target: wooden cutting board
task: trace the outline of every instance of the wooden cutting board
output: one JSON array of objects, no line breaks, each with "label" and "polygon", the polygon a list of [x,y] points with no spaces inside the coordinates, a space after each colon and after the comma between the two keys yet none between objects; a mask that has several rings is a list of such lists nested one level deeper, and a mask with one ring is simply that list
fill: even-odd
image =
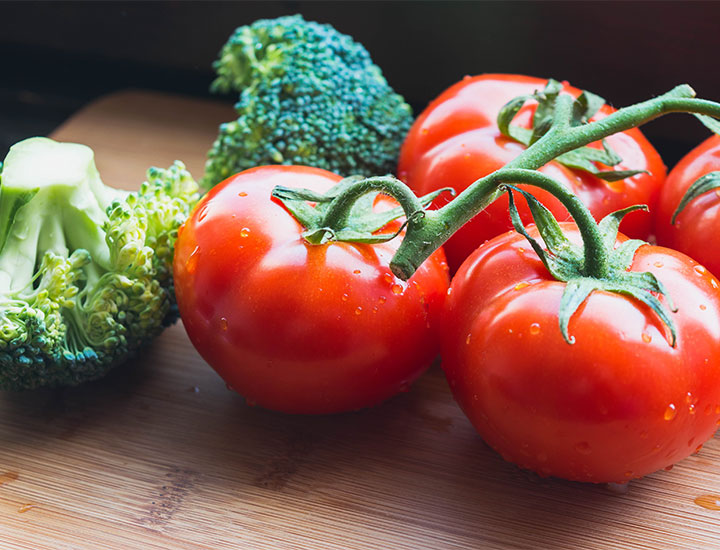
[{"label": "wooden cutting board", "polygon": [[[496,549],[560,550],[599,549],[720,549],[720,512],[695,504],[697,497],[720,494],[720,437],[675,467],[632,483],[624,495],[606,487],[539,478],[506,463],[482,442],[451,398],[440,370],[436,365],[406,393],[365,412],[323,417],[288,416],[250,407],[226,386],[195,352],[179,323],[164,333],[140,360],[119,368],[104,380],[76,388],[0,394],[0,547],[4,550],[194,549],[391,550]],[[94,148],[100,173],[108,184],[136,189],[149,165],[167,166],[179,157],[198,178],[218,123],[233,116],[228,105],[131,90],[102,98],[71,118],[52,135],[57,138],[85,143]]]}]

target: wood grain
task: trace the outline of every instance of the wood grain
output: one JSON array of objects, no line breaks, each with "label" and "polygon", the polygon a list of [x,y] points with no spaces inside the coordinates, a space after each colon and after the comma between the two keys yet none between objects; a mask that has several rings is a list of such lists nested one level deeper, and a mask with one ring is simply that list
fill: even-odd
[{"label": "wood grain", "polygon": [[[538,478],[503,461],[480,440],[451,398],[440,369],[435,366],[406,393],[365,412],[324,417],[286,416],[247,406],[242,398],[229,390],[192,348],[180,324],[166,331],[140,359],[116,370],[104,380],[75,388],[0,395],[0,548],[14,550],[181,549],[338,550],[553,549],[674,549],[717,550],[720,546],[720,511],[704,509],[693,502],[699,495],[720,494],[720,441],[718,437],[670,471],[662,471],[632,484],[626,494],[616,494],[605,487]],[[54,133],[59,138],[86,143],[95,149],[101,173],[109,184],[136,188],[149,164],[164,166],[180,157],[198,177],[218,122],[230,118],[229,106],[141,92],[124,92],[99,100],[76,115]]]}]

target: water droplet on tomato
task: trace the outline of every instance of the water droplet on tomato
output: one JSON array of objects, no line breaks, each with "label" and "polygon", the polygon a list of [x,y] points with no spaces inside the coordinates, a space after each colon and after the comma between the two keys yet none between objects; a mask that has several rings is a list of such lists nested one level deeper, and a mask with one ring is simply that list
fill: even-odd
[{"label": "water droplet on tomato", "polygon": [[207,213],[208,207],[206,202],[201,208],[198,214],[197,220],[200,222],[207,216]]},{"label": "water droplet on tomato", "polygon": [[624,473],[624,476],[628,478],[632,478],[634,474],[635,473],[631,470],[629,470]]},{"label": "water droplet on tomato", "polygon": [[514,290],[517,291],[530,285],[529,284],[529,283],[524,281],[515,285]]},{"label": "water droplet on tomato", "polygon": [[700,304],[699,308],[701,309],[699,310],[705,311],[707,308],[707,306],[703,304]]},{"label": "water droplet on tomato", "polygon": [[380,296],[378,299],[378,303],[380,304],[384,304],[386,302],[387,298],[384,296]]},{"label": "water droplet on tomato", "polygon": [[373,309],[373,313],[377,313],[378,311],[378,306],[374,306]]},{"label": "water droplet on tomato", "polygon": [[686,395],[685,400],[687,404],[693,403],[693,397],[691,392],[687,392]]},{"label": "water droplet on tomato", "polygon": [[675,405],[671,403],[667,407],[665,411],[663,416],[664,420],[669,421],[673,420],[676,416],[677,414],[677,410]]},{"label": "water droplet on tomato", "polygon": [[226,318],[222,317],[220,320],[220,324],[221,330],[226,331],[228,328],[228,322]]},{"label": "water droplet on tomato", "polygon": [[526,250],[524,248],[520,247],[518,248],[517,249],[517,253],[522,256],[523,255],[525,254]]},{"label": "water droplet on tomato", "polygon": [[532,323],[530,326],[529,330],[530,334],[535,335],[539,334],[540,332],[540,327],[539,323]]},{"label": "water droplet on tomato", "polygon": [[659,261],[656,261],[654,264],[655,267],[660,268],[664,266],[663,262]]},{"label": "water droplet on tomato", "polygon": [[471,333],[468,333],[466,339],[466,345],[469,345],[471,341],[472,336]]},{"label": "water droplet on tomato", "polygon": [[706,270],[704,266],[700,265],[696,265],[694,268],[694,271],[699,275],[704,275],[706,272]]},{"label": "water droplet on tomato", "polygon": [[421,130],[421,134],[425,135],[428,134],[429,130],[428,128],[422,128]]},{"label": "water droplet on tomato", "polygon": [[356,316],[361,314],[363,308],[360,306],[358,306],[355,310],[354,312]]},{"label": "water droplet on tomato", "polygon": [[703,495],[694,499],[694,503],[700,506],[709,510],[720,510],[720,495]]},{"label": "water droplet on tomato", "polygon": [[394,276],[390,273],[385,273],[383,277],[386,283],[387,282],[389,284],[393,284],[395,280]]},{"label": "water droplet on tomato", "polygon": [[246,227],[243,227],[240,232],[240,237],[241,237],[245,238],[249,236],[250,232],[250,229]]},{"label": "water droplet on tomato", "polygon": [[245,197],[247,196],[247,192],[242,191],[238,193],[238,196],[241,197]]},{"label": "water droplet on tomato", "polygon": [[584,441],[580,442],[575,445],[575,449],[578,453],[582,454],[586,454],[586,455],[591,453],[591,447],[589,443]]},{"label": "water droplet on tomato", "polygon": [[689,413],[690,415],[694,415],[696,411],[696,407],[695,404],[690,404],[688,407]]},{"label": "water droplet on tomato", "polygon": [[478,394],[474,394],[473,396],[473,400],[478,401],[479,399],[479,398]]},{"label": "water droplet on tomato", "polygon": [[396,295],[402,295],[404,291],[403,287],[401,285],[397,284],[393,284],[391,288],[392,293]]},{"label": "water droplet on tomato", "polygon": [[642,333],[641,337],[642,337],[643,342],[648,343],[650,343],[652,340],[652,336],[646,333]]},{"label": "water droplet on tomato", "polygon": [[357,269],[352,272],[355,274],[360,274],[361,272],[361,270]]},{"label": "water droplet on tomato", "polygon": [[345,294],[342,294],[341,299],[343,301],[347,301],[349,297],[347,293],[343,293]]},{"label": "water droplet on tomato", "polygon": [[185,266],[188,273],[192,274],[196,271],[198,259],[200,253],[198,245],[195,248],[186,261]]},{"label": "water droplet on tomato", "polygon": [[717,280],[715,278],[711,278],[710,281],[712,287],[717,289],[719,285],[718,284]]}]

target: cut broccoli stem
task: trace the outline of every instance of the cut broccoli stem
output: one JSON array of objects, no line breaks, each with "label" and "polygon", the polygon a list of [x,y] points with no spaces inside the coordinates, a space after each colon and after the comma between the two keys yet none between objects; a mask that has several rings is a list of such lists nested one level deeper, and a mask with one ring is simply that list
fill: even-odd
[{"label": "cut broccoli stem", "polygon": [[177,318],[171,274],[172,253],[179,226],[184,222],[198,198],[198,186],[179,161],[168,170],[150,168],[147,180],[136,194],[104,186],[95,167],[93,151],[82,145],[55,142],[45,138],[31,138],[13,146],[4,162],[0,192],[0,389],[23,389],[41,386],[71,385],[100,376],[123,361]]},{"label": "cut broccoli stem", "polygon": [[110,268],[109,250],[102,227],[108,218],[105,211],[112,201],[123,194],[103,185],[94,166],[93,151],[84,145],[58,143],[46,138],[31,138],[12,147],[6,159],[0,195],[0,292],[19,291],[32,284],[33,276],[46,252],[50,252],[66,257],[76,249],[86,249],[96,264],[105,270]]}]

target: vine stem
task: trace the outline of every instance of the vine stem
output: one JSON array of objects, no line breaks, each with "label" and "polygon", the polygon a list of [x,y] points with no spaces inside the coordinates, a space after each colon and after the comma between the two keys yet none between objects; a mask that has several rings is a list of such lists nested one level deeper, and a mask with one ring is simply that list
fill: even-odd
[{"label": "vine stem", "polygon": [[421,202],[408,186],[392,176],[377,176],[363,179],[345,189],[335,197],[329,206],[324,218],[323,225],[327,227],[340,227],[345,224],[355,202],[362,196],[373,191],[380,191],[396,199],[405,213],[409,225],[414,225],[419,219],[416,212],[424,212]]},{"label": "vine stem", "polygon": [[[637,127],[663,115],[674,112],[688,112],[720,118],[720,104],[708,100],[696,99],[694,90],[689,85],[680,85],[663,95],[619,110],[600,120],[578,126],[570,126],[573,98],[565,94],[558,96],[553,124],[546,134],[503,168],[476,181],[445,206],[437,210],[427,211],[424,217],[409,225],[405,236],[390,265],[394,274],[403,279],[409,278],[422,263],[458,229],[497,198],[500,194],[499,188],[502,184],[525,183],[547,189],[560,198],[570,192],[563,187],[550,189],[548,181],[529,175],[559,155],[600,140],[610,135]],[[591,265],[599,252],[592,243],[586,243],[588,269],[603,271],[603,258],[599,259],[596,266]],[[584,217],[594,221],[584,205],[572,205],[580,216],[580,207],[585,212],[580,219],[576,218],[579,227]],[[570,212],[570,201],[566,198],[565,206]]]}]

